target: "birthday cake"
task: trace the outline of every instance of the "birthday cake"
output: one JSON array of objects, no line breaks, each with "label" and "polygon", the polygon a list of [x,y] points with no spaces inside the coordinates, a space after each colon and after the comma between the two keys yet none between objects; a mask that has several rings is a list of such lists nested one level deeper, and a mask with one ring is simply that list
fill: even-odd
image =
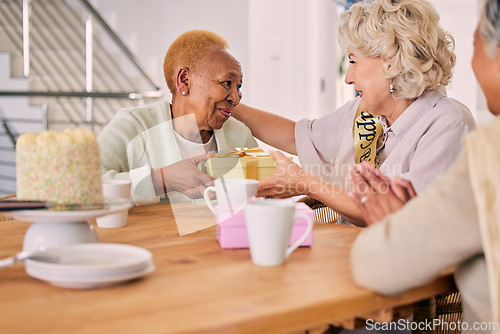
[{"label": "birthday cake", "polygon": [[78,204],[103,203],[102,186],[101,165],[98,145],[95,134],[88,130],[77,128],[77,129],[58,132],[52,130],[35,133],[25,133],[18,138],[16,146],[16,164],[17,200],[34,200],[52,202],[60,204]]}]

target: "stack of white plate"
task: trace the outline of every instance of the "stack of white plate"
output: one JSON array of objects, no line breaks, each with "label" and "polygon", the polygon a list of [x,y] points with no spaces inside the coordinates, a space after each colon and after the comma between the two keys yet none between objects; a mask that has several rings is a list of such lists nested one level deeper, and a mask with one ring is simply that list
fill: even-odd
[{"label": "stack of white plate", "polygon": [[[147,250],[139,247],[123,244],[101,243],[83,243],[70,245],[44,251],[42,257],[26,260],[25,267],[27,273],[31,276],[48,282],[54,285],[64,287],[86,289],[106,287],[141,277],[151,272],[155,269],[152,258],[152,254]],[[51,259],[46,263],[43,258]]]}]

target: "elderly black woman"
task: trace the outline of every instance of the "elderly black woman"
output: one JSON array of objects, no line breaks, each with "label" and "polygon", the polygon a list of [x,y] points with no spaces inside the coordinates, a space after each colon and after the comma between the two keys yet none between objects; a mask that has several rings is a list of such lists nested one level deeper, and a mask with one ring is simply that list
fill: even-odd
[{"label": "elderly black woman", "polygon": [[297,154],[302,168],[287,159],[279,151],[271,154],[278,162],[277,172],[259,184],[259,195],[274,197],[288,197],[298,195],[307,195],[327,205],[341,215],[344,220],[361,226],[365,225],[360,211],[347,194],[349,168],[356,163],[368,161],[390,176],[399,176],[412,182],[417,192],[421,191],[439,174],[443,172],[457,157],[463,137],[474,127],[475,122],[468,108],[454,99],[446,97],[445,87],[451,82],[455,60],[453,37],[443,30],[439,23],[439,15],[428,0],[376,0],[357,3],[341,15],[339,22],[339,38],[348,55],[349,67],[345,79],[346,84],[352,85],[359,96],[333,112],[315,120],[304,119],[297,122],[241,104],[235,109],[234,116],[246,124],[257,138],[268,144],[291,154]]},{"label": "elderly black woman", "polygon": [[354,278],[361,285],[385,294],[396,294],[434,279],[447,269],[455,268],[455,282],[461,293],[463,310],[462,333],[500,333],[500,177],[498,172],[500,163],[500,63],[500,5],[498,0],[484,0],[480,18],[474,37],[474,51],[472,66],[477,80],[485,95],[489,111],[496,116],[490,124],[476,128],[464,141],[463,149],[456,161],[421,194],[416,197],[411,194],[411,184],[388,178],[367,165],[356,166],[350,173],[355,186],[351,196],[359,206],[370,226],[359,234],[353,246],[351,255]]},{"label": "elderly black woman", "polygon": [[229,50],[227,41],[215,33],[203,30],[193,30],[180,35],[169,47],[164,60],[164,76],[172,96],[172,102],[162,101],[134,108],[120,110],[98,136],[103,170],[103,179],[129,179],[132,183],[131,197],[137,205],[155,204],[161,201],[180,202],[202,202],[203,190],[212,183],[212,178],[200,171],[196,165],[207,159],[208,152],[230,151],[238,147],[254,147],[258,145],[245,125],[231,117],[233,109],[242,99],[241,89],[243,76],[240,64]]}]

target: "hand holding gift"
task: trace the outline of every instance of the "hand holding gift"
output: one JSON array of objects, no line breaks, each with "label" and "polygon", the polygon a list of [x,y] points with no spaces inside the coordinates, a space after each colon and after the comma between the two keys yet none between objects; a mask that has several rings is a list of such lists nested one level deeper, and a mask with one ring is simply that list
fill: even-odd
[{"label": "hand holding gift", "polygon": [[203,194],[206,187],[213,185],[213,178],[199,170],[198,165],[200,163],[207,160],[209,157],[214,155],[214,151],[209,153],[201,154],[188,158],[182,160],[162,168],[158,168],[153,171],[155,190],[158,195],[174,191],[179,192],[193,199],[199,198],[203,198]]},{"label": "hand holding gift", "polygon": [[259,182],[258,196],[277,198],[285,198],[300,195],[308,195],[310,191],[309,186],[314,177],[284,155],[280,152],[276,151],[269,154],[277,162],[277,166],[274,172],[270,176]]}]

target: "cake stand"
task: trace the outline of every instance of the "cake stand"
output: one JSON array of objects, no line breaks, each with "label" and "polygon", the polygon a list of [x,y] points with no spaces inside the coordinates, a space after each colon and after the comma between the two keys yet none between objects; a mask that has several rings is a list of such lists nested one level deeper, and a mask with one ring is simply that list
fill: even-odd
[{"label": "cake stand", "polygon": [[105,198],[104,208],[100,209],[86,210],[57,211],[45,210],[27,210],[11,211],[7,214],[16,219],[26,221],[31,221],[32,223],[26,232],[23,243],[23,251],[29,251],[44,250],[70,244],[82,243],[97,242],[97,235],[93,227],[87,220],[128,209],[132,206],[132,202],[122,198]]}]

